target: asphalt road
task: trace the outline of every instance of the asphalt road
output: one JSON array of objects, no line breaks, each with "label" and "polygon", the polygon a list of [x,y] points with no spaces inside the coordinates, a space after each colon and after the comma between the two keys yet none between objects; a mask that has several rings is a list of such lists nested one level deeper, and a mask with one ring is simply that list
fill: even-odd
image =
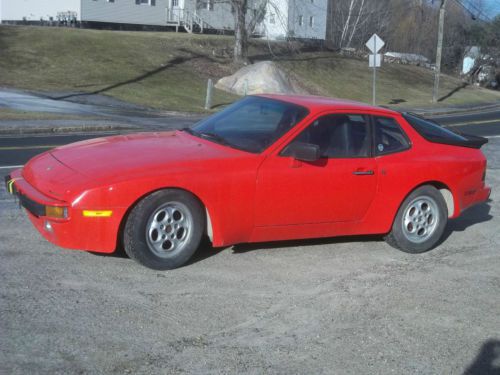
[{"label": "asphalt road", "polygon": [[485,110],[460,114],[436,116],[430,117],[435,121],[445,126],[454,127],[463,132],[475,135],[486,136],[495,136],[500,135],[500,109],[491,109],[489,110]]},{"label": "asphalt road", "polygon": [[[66,144],[86,139],[109,135],[118,134],[118,132],[97,132],[93,133],[85,133],[77,134],[73,133],[63,134],[45,134],[0,136],[0,168],[6,169],[10,166],[15,166],[23,164],[32,157],[39,153],[57,146]],[[474,113],[470,113],[458,115],[438,116],[431,118],[443,125],[454,127],[461,131],[472,134],[490,137],[500,136],[500,110],[493,110]],[[167,116],[163,124],[159,123],[153,128],[146,126],[143,130],[157,130],[174,128]],[[198,120],[198,118],[183,118],[183,127],[191,124]]]},{"label": "asphalt road", "polygon": [[61,134],[44,134],[22,135],[0,136],[0,167],[7,169],[11,166],[17,166],[22,165],[31,158],[42,152],[58,146],[67,144],[87,139],[110,135],[119,134],[116,132],[101,132],[95,133],[91,133],[73,134],[75,133]]},{"label": "asphalt road", "polygon": [[66,92],[34,93],[18,90],[0,88],[0,108],[8,108],[14,110],[32,112],[43,112],[55,115],[71,115],[76,117],[71,120],[34,120],[24,121],[20,120],[10,121],[3,121],[3,126],[16,128],[20,126],[29,131],[29,127],[48,128],[52,126],[58,129],[72,127],[104,127],[108,126],[141,128],[147,130],[160,130],[166,127],[171,128],[182,128],[200,119],[200,115],[158,111],[139,106],[104,95]]},{"label": "asphalt road", "polygon": [[493,138],[483,149],[489,160],[487,182],[493,187],[492,202],[476,206],[448,224],[444,242],[426,254],[410,255],[391,248],[378,237],[344,238],[234,246],[222,249],[203,248],[189,266],[167,272],[157,272],[147,269],[120,255],[99,256],[85,252],[60,249],[43,240],[30,224],[25,214],[0,190],[0,241],[0,374],[324,374],[498,374],[500,369],[500,251],[500,139]]}]

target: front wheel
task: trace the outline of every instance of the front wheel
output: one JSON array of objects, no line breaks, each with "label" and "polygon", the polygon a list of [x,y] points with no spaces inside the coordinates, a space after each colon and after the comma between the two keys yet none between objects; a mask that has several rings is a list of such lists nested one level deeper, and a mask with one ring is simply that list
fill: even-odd
[{"label": "front wheel", "polygon": [[128,256],[146,267],[158,270],[172,269],[184,265],[196,251],[200,244],[204,228],[205,218],[203,206],[195,197],[185,191],[173,189],[168,189],[155,192],[142,199],[131,211],[126,221],[124,229],[124,249]]},{"label": "front wheel", "polygon": [[404,201],[399,209],[393,224],[392,231],[384,238],[389,245],[408,253],[421,253],[432,249],[438,242],[442,236],[447,223],[448,216],[448,212],[446,204],[440,192],[435,188],[431,186],[423,186],[413,191]]}]

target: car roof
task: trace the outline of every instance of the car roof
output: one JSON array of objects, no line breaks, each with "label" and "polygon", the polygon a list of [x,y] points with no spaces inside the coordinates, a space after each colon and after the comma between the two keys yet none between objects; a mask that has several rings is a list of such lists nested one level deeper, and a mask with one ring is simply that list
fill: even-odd
[{"label": "car roof", "polygon": [[288,102],[305,107],[311,110],[318,111],[335,109],[344,110],[359,110],[371,112],[384,113],[390,115],[396,115],[400,113],[386,108],[384,108],[370,105],[363,103],[345,99],[330,98],[326,97],[309,95],[295,95],[273,94],[259,94],[255,96],[258,96]]}]

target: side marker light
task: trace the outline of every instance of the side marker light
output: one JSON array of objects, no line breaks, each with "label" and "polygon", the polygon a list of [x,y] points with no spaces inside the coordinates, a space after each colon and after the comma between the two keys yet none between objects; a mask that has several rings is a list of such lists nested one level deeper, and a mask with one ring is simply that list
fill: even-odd
[{"label": "side marker light", "polygon": [[112,215],[112,211],[110,210],[84,210],[83,212],[83,216],[86,217],[111,217]]}]

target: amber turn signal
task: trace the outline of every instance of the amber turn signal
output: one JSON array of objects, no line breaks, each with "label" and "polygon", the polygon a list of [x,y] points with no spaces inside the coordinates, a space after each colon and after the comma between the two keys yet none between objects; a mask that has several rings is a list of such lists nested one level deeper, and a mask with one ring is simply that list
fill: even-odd
[{"label": "amber turn signal", "polygon": [[112,216],[112,211],[110,210],[84,210],[83,212],[83,216],[86,217],[108,217]]},{"label": "amber turn signal", "polygon": [[64,219],[68,217],[67,213],[68,215],[67,207],[55,206],[45,206],[45,216],[53,218]]}]

